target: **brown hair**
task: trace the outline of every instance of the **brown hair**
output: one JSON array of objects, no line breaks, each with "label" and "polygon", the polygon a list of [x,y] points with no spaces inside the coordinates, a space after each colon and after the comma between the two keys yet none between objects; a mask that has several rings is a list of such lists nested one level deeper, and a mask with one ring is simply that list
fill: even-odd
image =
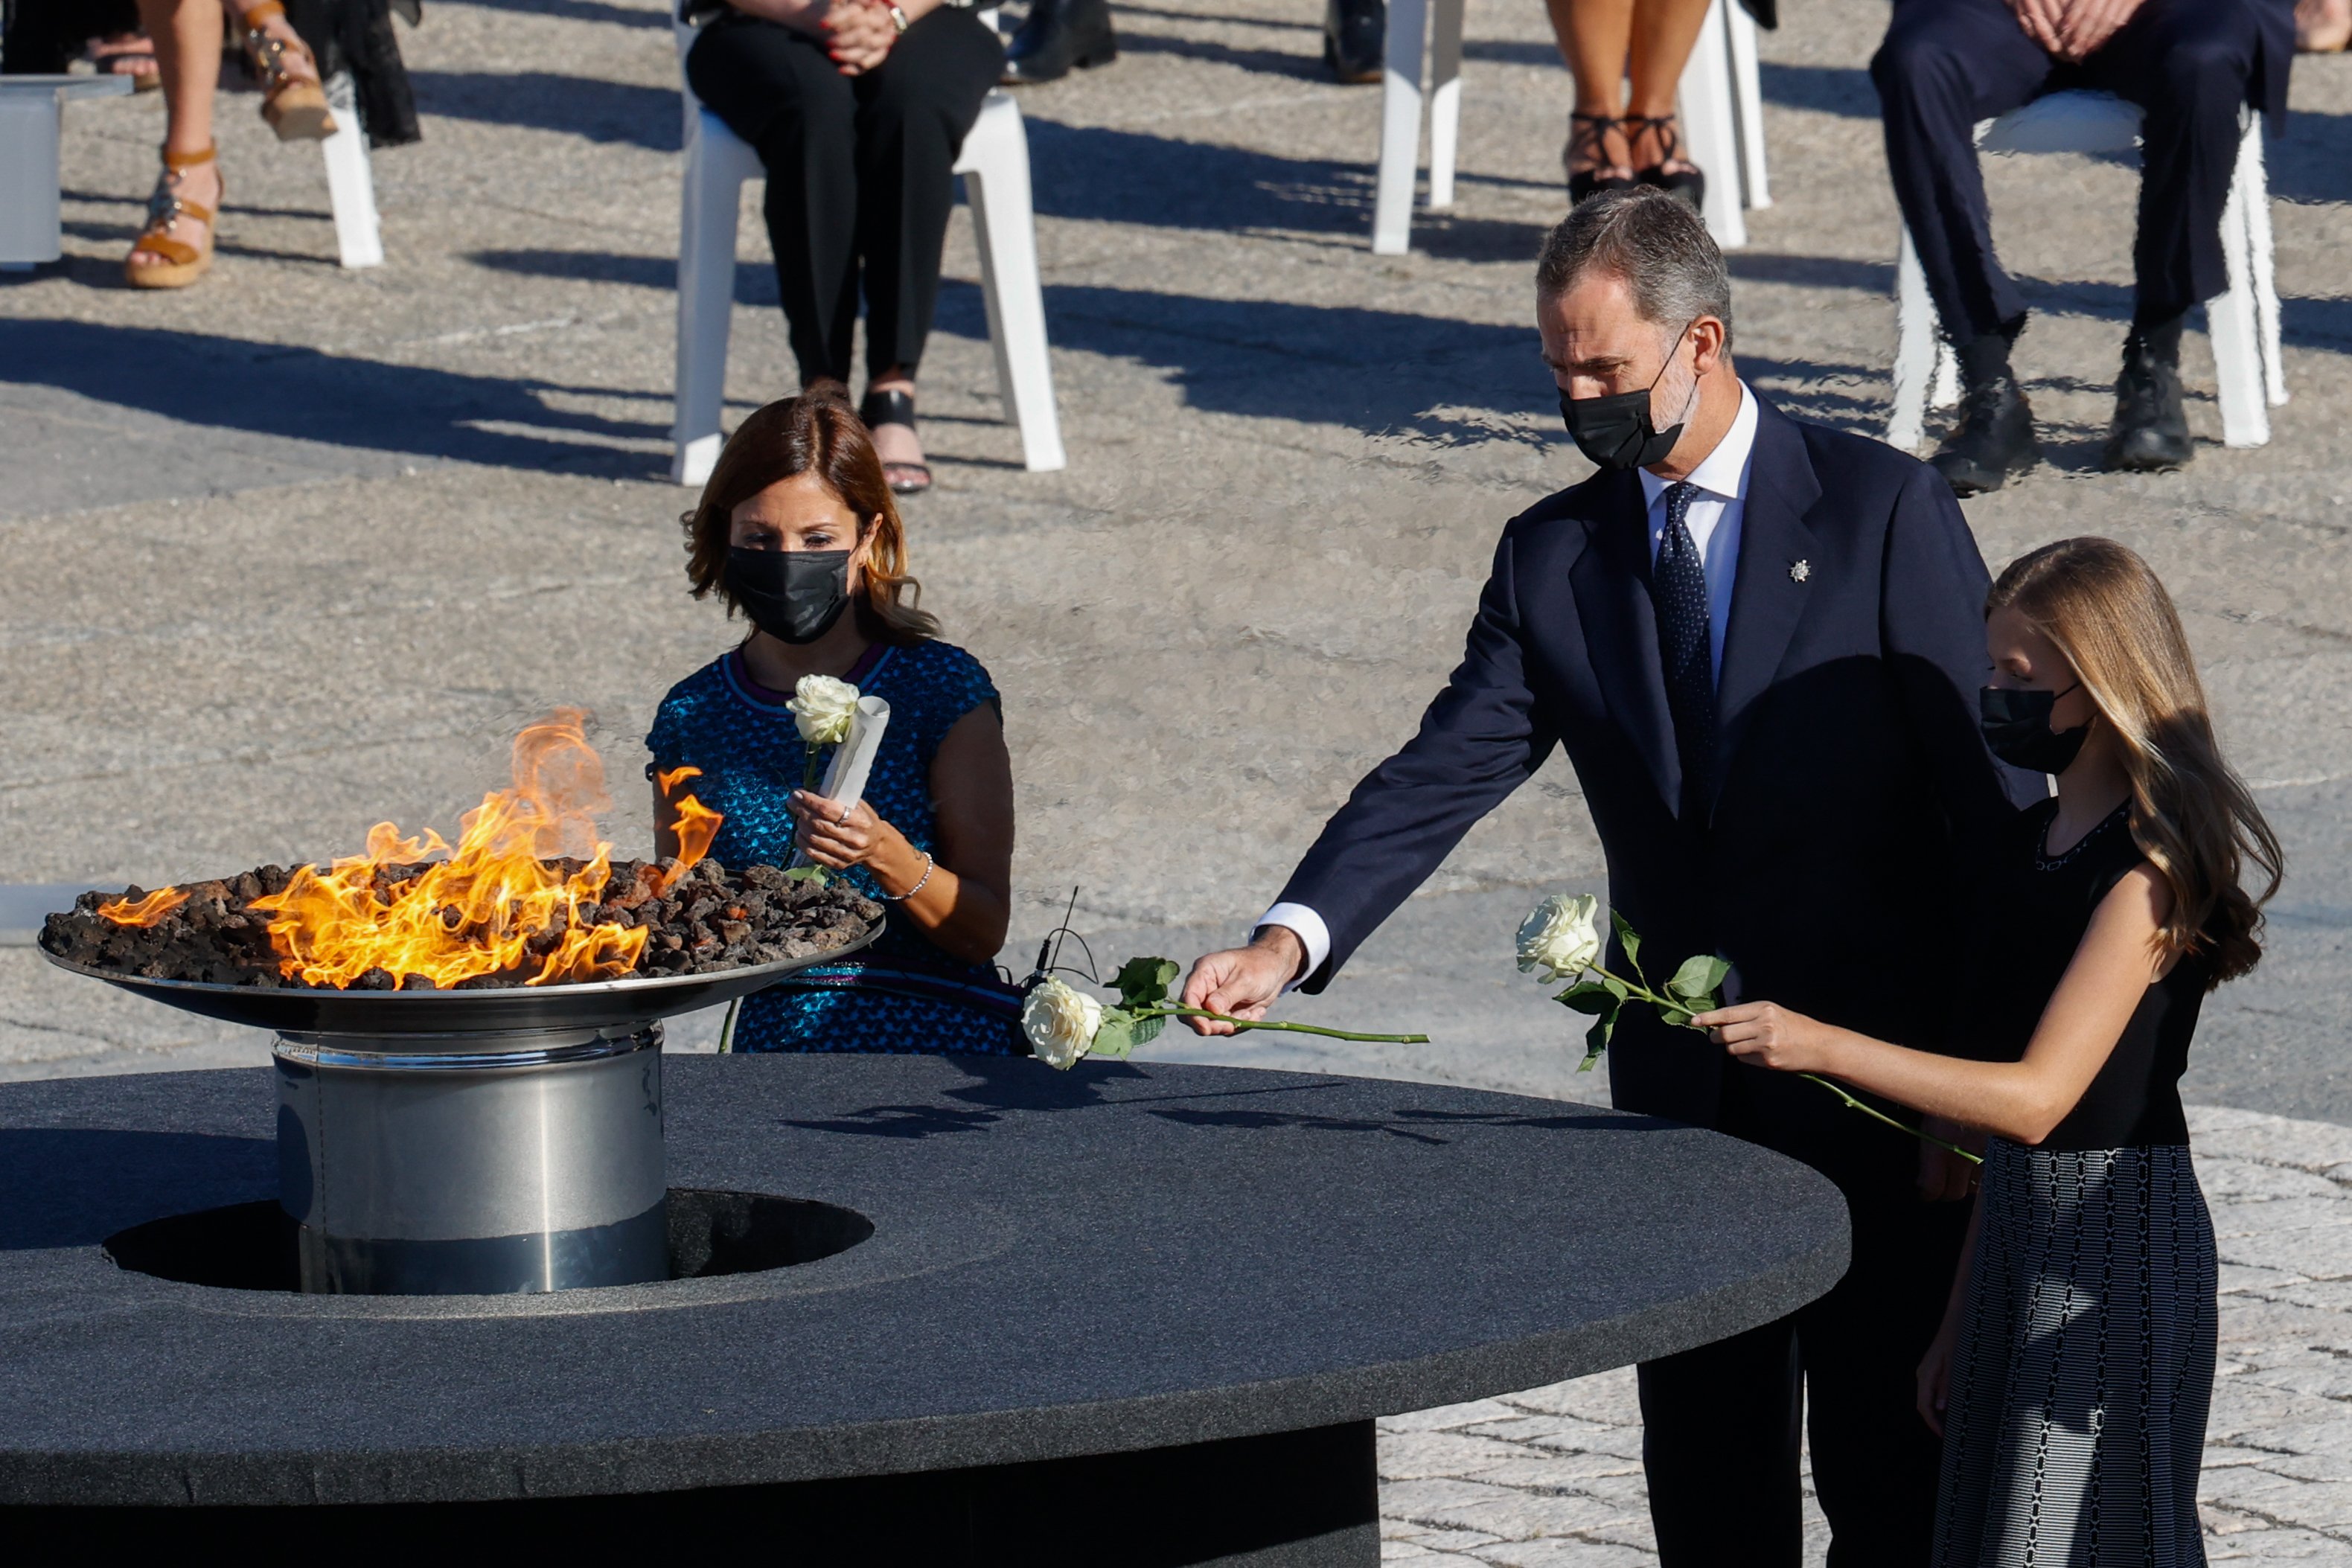
[{"label": "brown hair", "polygon": [[746,419],[727,442],[696,507],[681,516],[692,595],[698,599],[716,591],[731,615],[740,608],[724,581],[732,513],[739,505],[775,484],[812,471],[858,520],[858,538],[866,547],[856,606],[861,630],[877,641],[909,645],[939,635],[938,620],[919,608],[920,584],[908,574],[904,528],[868,432],[838,382],[817,381],[799,396],[768,403]]},{"label": "brown hair", "polygon": [[[2177,611],[2159,580],[2138,555],[2111,539],[2080,537],[2046,545],[2010,563],[1990,592],[1986,613],[2011,608],[2050,639],[2067,658],[2098,712],[2121,740],[2132,791],[2128,821],[2135,841],[2169,887],[2173,905],[2158,938],[2168,956],[2207,956],[2210,987],[2249,972],[2261,957],[2262,904],[2277,892],[2283,874],[2283,849],[2247,787],[2219,752],[2204,695]],[[2241,884],[2247,862],[2267,876],[2266,887],[2252,897]]]}]

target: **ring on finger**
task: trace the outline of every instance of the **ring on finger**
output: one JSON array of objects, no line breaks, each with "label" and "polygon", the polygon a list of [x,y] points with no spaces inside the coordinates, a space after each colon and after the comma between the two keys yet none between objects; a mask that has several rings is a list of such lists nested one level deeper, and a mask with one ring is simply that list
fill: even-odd
[{"label": "ring on finger", "polygon": [[854,802],[845,807],[840,816],[835,820],[835,826],[845,825],[856,809]]}]

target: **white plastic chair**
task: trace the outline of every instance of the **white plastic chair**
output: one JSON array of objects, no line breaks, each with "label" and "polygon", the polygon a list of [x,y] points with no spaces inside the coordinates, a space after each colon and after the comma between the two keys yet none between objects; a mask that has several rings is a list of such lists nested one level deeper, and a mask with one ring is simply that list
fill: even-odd
[{"label": "white plastic chair", "polygon": [[[68,98],[128,96],[132,89],[128,77],[8,77],[0,98],[0,270],[16,270],[58,259],[61,252],[58,178],[58,124],[62,103]],[[341,266],[351,269],[382,265],[383,257],[364,135],[360,127],[353,81],[348,73],[338,72],[323,85],[340,129],[322,142]]]},{"label": "white plastic chair", "polygon": [[[1375,201],[1373,251],[1400,256],[1408,250],[1424,104],[1427,108],[1430,150],[1427,207],[1438,211],[1453,205],[1460,107],[1464,0],[1389,0],[1381,141]],[[1710,232],[1724,249],[1747,243],[1743,210],[1769,206],[1755,22],[1735,0],[1713,0],[1679,85],[1680,114],[1688,156],[1708,173],[1703,213]]]},{"label": "white plastic chair", "polygon": [[[2243,131],[2233,181],[2221,223],[2230,289],[2206,304],[2226,446],[2253,448],[2270,440],[2267,409],[2288,402],[2282,364],[2280,309],[2274,281],[2272,228],[2259,114],[2250,114]],[[1921,444],[1926,406],[1950,406],[1958,397],[1956,355],[1939,335],[1938,319],[1907,225],[1901,235],[1897,285],[1898,340],[1887,441],[1902,450]],[[2109,153],[2131,152],[2138,147],[2141,110],[2126,100],[2099,91],[2070,90],[2049,95],[1975,129],[1980,152]]]},{"label": "white plastic chair", "polygon": [[339,129],[321,141],[341,266],[351,270],[381,266],[384,259],[365,136],[359,119],[354,81],[348,72],[338,72],[325,80],[324,89]]},{"label": "white plastic chair", "polygon": [[[765,178],[757,152],[699,104],[683,80],[683,62],[696,32],[682,23],[676,27],[681,73],[686,159],[678,269],[673,479],[695,486],[707,480],[720,451],[724,382],[732,306],[740,190],[745,182]],[[953,169],[963,181],[975,226],[988,325],[1003,405],[1021,434],[1026,469],[1033,472],[1058,471],[1066,465],[1054,395],[1035,239],[1026,137],[1019,110],[1008,93],[992,90]]]}]

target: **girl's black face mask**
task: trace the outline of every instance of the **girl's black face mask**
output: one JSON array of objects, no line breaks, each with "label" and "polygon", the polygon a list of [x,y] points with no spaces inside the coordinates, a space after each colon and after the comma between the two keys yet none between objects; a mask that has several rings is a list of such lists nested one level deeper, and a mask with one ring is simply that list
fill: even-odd
[{"label": "girl's black face mask", "polygon": [[2062,774],[2072,765],[2088,737],[2089,723],[2055,733],[2049,727],[2056,701],[2078,687],[2080,682],[2062,692],[1987,686],[1980,691],[1980,726],[1990,750],[2002,761],[2022,769],[2053,775]]},{"label": "girl's black face mask", "polygon": [[813,643],[831,629],[847,606],[846,567],[852,551],[791,551],[730,547],[724,573],[726,588],[760,630],[790,644]]},{"label": "girl's black face mask", "polygon": [[1619,471],[1648,466],[1664,459],[1672,451],[1685,425],[1682,418],[1662,432],[1654,428],[1652,416],[1652,392],[1673,361],[1689,328],[1687,323],[1668,351],[1665,362],[1648,387],[1637,391],[1583,399],[1571,398],[1564,389],[1559,393],[1559,406],[1566,428],[1583,455],[1603,469]]}]

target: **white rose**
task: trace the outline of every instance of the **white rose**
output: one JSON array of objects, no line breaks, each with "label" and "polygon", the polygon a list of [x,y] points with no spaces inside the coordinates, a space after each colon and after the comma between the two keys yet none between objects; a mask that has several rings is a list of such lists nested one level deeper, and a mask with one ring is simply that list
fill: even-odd
[{"label": "white rose", "polygon": [[1572,977],[1592,966],[1601,955],[1601,942],[1597,930],[1598,900],[1594,894],[1554,895],[1538,904],[1521,925],[1517,936],[1517,962],[1521,972],[1550,971],[1544,977],[1547,983]]},{"label": "white rose", "polygon": [[860,694],[856,685],[824,675],[803,676],[795,685],[795,696],[785,705],[795,716],[797,727],[803,740],[811,746],[839,744],[847,738]]},{"label": "white rose", "polygon": [[1037,1057],[1056,1069],[1067,1070],[1090,1050],[1100,1025],[1104,1008],[1097,999],[1077,991],[1058,978],[1047,977],[1029,992],[1023,1008],[1022,1027]]}]

